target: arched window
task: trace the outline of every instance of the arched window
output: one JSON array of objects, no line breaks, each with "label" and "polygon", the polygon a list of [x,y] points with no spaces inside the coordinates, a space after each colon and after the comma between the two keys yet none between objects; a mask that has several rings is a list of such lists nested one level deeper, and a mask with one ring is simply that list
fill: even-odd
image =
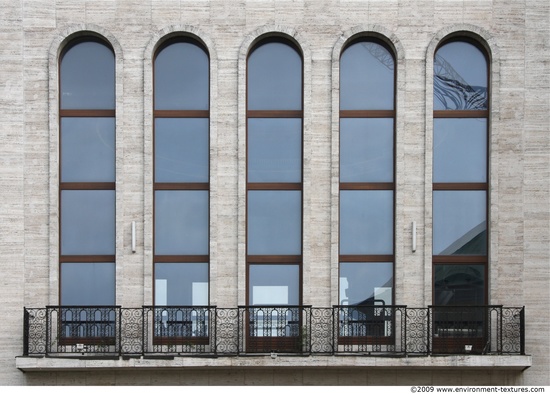
[{"label": "arched window", "polygon": [[60,305],[115,305],[115,57],[111,46],[100,39],[89,37],[72,41],[62,51],[60,59],[60,99],[59,104],[60,132]]},{"label": "arched window", "polygon": [[[206,48],[194,39],[179,37],[167,41],[156,51],[154,62],[154,227],[154,302],[156,306],[205,306],[209,304],[209,72],[209,57]],[[185,336],[185,327],[173,327],[175,330],[162,334]]]},{"label": "arched window", "polygon": [[[289,41],[275,38],[261,41],[253,47],[249,55],[247,73],[247,227],[247,305],[301,305],[302,243],[302,130],[303,126],[302,95],[302,58],[299,49]],[[271,335],[260,330],[255,335]],[[281,320],[282,328],[287,322]]]},{"label": "arched window", "polygon": [[433,305],[482,305],[487,303],[488,246],[487,226],[488,192],[488,59],[486,52],[475,42],[465,39],[453,39],[443,43],[436,51],[434,61],[433,196]]},{"label": "arched window", "polygon": [[[340,170],[339,243],[339,304],[343,306],[368,306],[393,304],[394,292],[394,207],[395,185],[394,176],[395,148],[395,61],[393,53],[384,42],[371,38],[360,38],[349,43],[342,52],[340,60],[340,137],[339,166]],[[340,330],[343,336],[372,335],[372,333],[347,327]],[[343,307],[342,313],[350,312],[351,320],[354,309]]]}]

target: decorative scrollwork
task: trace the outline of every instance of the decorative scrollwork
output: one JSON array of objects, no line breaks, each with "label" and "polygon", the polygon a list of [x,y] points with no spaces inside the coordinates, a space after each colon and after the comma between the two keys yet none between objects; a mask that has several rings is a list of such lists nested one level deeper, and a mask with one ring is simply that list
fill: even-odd
[{"label": "decorative scrollwork", "polygon": [[184,306],[180,307],[150,306],[139,308],[64,306],[24,309],[24,355],[65,354],[91,355],[190,354],[235,355],[245,353],[273,353],[327,354],[350,353],[367,355],[382,354],[400,355],[409,354],[425,355],[443,353],[450,354],[467,353],[490,354],[525,354],[524,321],[524,309],[498,306],[478,306],[413,308],[391,305],[363,305],[314,308],[306,306],[258,306],[231,308]]}]

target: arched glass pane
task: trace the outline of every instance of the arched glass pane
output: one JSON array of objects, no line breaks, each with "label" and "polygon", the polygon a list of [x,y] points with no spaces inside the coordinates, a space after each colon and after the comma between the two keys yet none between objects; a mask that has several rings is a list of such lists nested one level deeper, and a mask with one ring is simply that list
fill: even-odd
[{"label": "arched glass pane", "polygon": [[156,191],[155,196],[155,254],[160,255],[207,255],[209,250],[208,238],[209,224],[208,208],[209,204],[208,191],[200,190],[185,190],[183,191]]},{"label": "arched glass pane", "polygon": [[115,255],[115,190],[63,190],[61,194],[61,255]]},{"label": "arched glass pane", "polygon": [[155,182],[208,182],[209,170],[209,151],[208,118],[156,118],[155,123]]},{"label": "arched glass pane", "polygon": [[268,265],[250,264],[249,281],[249,305],[298,305],[300,297],[299,292],[300,287],[299,282],[299,265]]},{"label": "arched glass pane", "polygon": [[301,110],[302,106],[302,60],[300,55],[292,46],[278,42],[269,42],[258,47],[252,52],[248,60],[248,109],[253,110]]},{"label": "arched glass pane", "polygon": [[208,263],[155,263],[155,305],[164,306],[189,306],[208,305]]},{"label": "arched glass pane", "polygon": [[60,71],[61,109],[115,109],[115,60],[113,51],[105,45],[95,41],[87,41],[75,45],[68,49],[62,57]]},{"label": "arched glass pane", "polygon": [[393,191],[389,190],[342,190],[340,196],[340,255],[347,255],[388,255],[393,254]]},{"label": "arched glass pane", "polygon": [[485,270],[485,266],[480,264],[475,265],[465,264],[436,264],[434,267],[434,303],[437,305],[481,305],[485,304],[485,289],[486,285]]},{"label": "arched glass pane", "polygon": [[115,263],[61,263],[61,304],[73,306],[110,305],[115,303]]},{"label": "arched glass pane", "polygon": [[248,182],[301,182],[302,176],[302,120],[298,118],[251,118],[248,122]]},{"label": "arched glass pane", "polygon": [[367,41],[355,43],[346,48],[341,57],[340,72],[340,110],[390,110],[394,108],[394,60],[392,54],[383,46],[374,42]]},{"label": "arched glass pane", "polygon": [[481,50],[471,43],[460,41],[454,41],[444,45],[436,51],[434,62],[434,110],[484,110],[488,108],[488,70],[486,58]]},{"label": "arched glass pane", "polygon": [[201,46],[190,42],[175,42],[162,49],[155,58],[154,81],[155,109],[160,110],[208,110],[209,106],[209,59],[207,54]]},{"label": "arched glass pane", "polygon": [[392,118],[342,118],[340,122],[340,182],[393,182],[394,143],[393,139],[394,127]]},{"label": "arched glass pane", "polygon": [[435,191],[433,195],[433,255],[487,255],[487,203],[485,191]]},{"label": "arched glass pane", "polygon": [[340,265],[340,305],[392,305],[393,271],[393,263],[389,262],[362,262],[346,263],[342,262]]},{"label": "arched glass pane", "polygon": [[434,182],[486,182],[487,178],[487,119],[445,118],[436,118],[434,122],[434,165],[433,172]]},{"label": "arched glass pane", "polygon": [[61,119],[61,166],[62,182],[115,182],[115,121],[114,117],[108,118],[94,117],[88,118],[69,117]]},{"label": "arched glass pane", "polygon": [[301,192],[292,190],[259,191],[249,191],[248,196],[248,255],[301,255],[301,231],[302,227],[301,208]]}]

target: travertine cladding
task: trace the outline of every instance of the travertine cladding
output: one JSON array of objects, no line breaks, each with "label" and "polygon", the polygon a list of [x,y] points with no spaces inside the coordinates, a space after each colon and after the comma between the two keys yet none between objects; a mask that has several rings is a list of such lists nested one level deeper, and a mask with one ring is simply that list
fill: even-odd
[{"label": "travertine cladding", "polygon": [[[546,0],[463,0],[229,0],[85,0],[0,0],[0,130],[2,137],[0,161],[1,275],[0,385],[47,384],[435,384],[550,385],[550,316],[550,3]],[[58,177],[57,57],[61,48],[71,38],[87,30],[103,36],[114,46],[117,60],[117,303],[129,308],[151,303],[152,165],[151,161],[152,57],[159,42],[168,35],[181,33],[199,37],[210,50],[211,70],[211,303],[223,307],[245,304],[245,68],[248,48],[263,34],[285,34],[301,46],[304,59],[304,246],[303,303],[323,307],[337,303],[338,235],[338,59],[341,48],[355,34],[374,34],[394,45],[397,59],[396,220],[396,303],[422,307],[431,303],[431,60],[438,42],[448,34],[462,31],[485,42],[492,56],[492,89],[490,163],[490,303],[526,307],[526,344],[533,366],[524,372],[484,369],[476,373],[450,369],[410,371],[400,363],[386,369],[349,370],[330,369],[331,364],[307,369],[256,370],[230,366],[223,370],[186,372],[146,371],[35,372],[24,374],[15,368],[14,358],[22,354],[22,309],[58,303]],[[138,246],[135,254],[130,251],[131,221],[137,222]],[[418,250],[411,252],[411,221],[418,225]],[[304,367],[313,361],[304,358]]]}]

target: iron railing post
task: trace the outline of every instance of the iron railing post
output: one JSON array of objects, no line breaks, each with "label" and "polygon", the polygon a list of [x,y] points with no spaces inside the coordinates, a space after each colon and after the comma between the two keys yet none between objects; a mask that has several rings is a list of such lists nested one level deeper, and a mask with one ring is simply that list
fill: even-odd
[{"label": "iron railing post", "polygon": [[432,332],[431,321],[432,308],[428,306],[427,311],[427,327],[426,331],[427,339],[427,353],[429,356],[432,352],[431,337]]},{"label": "iron railing post", "polygon": [[46,309],[46,321],[45,350],[45,354],[48,355],[49,353],[50,343],[49,339],[50,335],[50,310],[51,308],[47,306]]},{"label": "iron railing post", "polygon": [[502,354],[503,350],[503,332],[504,326],[503,328],[504,322],[502,306],[500,306],[498,310],[499,316],[499,329],[497,330],[499,337],[497,340],[497,352],[498,354]]},{"label": "iron railing post", "polygon": [[24,313],[23,326],[24,330],[23,341],[23,354],[24,356],[28,356],[29,352],[29,313],[27,309],[28,308],[24,308]]},{"label": "iron railing post", "polygon": [[522,307],[520,311],[520,353],[521,355],[525,355],[525,307]]}]

